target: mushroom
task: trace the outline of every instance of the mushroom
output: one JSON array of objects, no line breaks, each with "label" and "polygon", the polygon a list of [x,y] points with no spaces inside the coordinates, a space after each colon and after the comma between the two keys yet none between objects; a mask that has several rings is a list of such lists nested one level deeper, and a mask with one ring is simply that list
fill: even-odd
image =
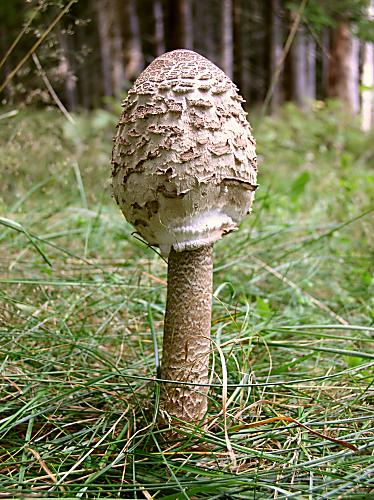
[{"label": "mushroom", "polygon": [[250,127],[241,105],[243,101],[232,81],[215,65],[197,53],[187,50],[175,50],[158,57],[141,73],[126,97],[114,142],[112,158],[112,183],[114,197],[126,218],[149,244],[160,248],[162,255],[168,258],[168,284],[161,369],[161,390],[160,407],[163,420],[176,424],[180,421],[195,422],[201,421],[206,413],[209,378],[209,369],[213,258],[213,244],[224,235],[236,229],[241,221],[250,211],[256,185],[257,172],[255,146]]}]

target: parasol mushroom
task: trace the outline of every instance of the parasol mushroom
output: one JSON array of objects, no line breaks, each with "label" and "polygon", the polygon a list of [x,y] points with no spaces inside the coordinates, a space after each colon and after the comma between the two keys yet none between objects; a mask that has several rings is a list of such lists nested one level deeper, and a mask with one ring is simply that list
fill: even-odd
[{"label": "parasol mushroom", "polygon": [[153,61],[141,74],[127,94],[115,138],[112,157],[112,183],[114,197],[126,218],[150,245],[159,247],[163,255],[168,258],[168,284],[161,369],[161,378],[176,383],[162,383],[160,407],[162,414],[175,423],[180,421],[197,422],[204,418],[207,408],[209,368],[213,258],[213,243],[236,228],[245,215],[249,213],[256,187],[257,168],[256,163],[255,142],[241,104],[243,100],[232,82],[218,67],[197,53],[187,50],[176,50],[162,55]]}]

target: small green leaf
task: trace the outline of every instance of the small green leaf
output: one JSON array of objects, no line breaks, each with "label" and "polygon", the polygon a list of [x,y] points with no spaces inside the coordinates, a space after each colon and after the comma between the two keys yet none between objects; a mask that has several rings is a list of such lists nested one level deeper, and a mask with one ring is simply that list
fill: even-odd
[{"label": "small green leaf", "polygon": [[300,174],[297,177],[294,181],[291,186],[291,190],[290,194],[293,201],[296,201],[299,197],[305,190],[306,185],[307,185],[310,180],[310,173],[306,171],[305,171]]}]

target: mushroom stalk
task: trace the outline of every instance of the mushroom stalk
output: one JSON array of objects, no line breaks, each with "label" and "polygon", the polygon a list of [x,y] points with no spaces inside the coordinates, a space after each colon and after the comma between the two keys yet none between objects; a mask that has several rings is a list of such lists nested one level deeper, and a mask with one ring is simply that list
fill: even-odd
[{"label": "mushroom stalk", "polygon": [[175,418],[182,421],[197,422],[203,419],[207,409],[207,399],[208,387],[197,384],[209,384],[209,366],[212,290],[213,256],[213,245],[208,245],[195,250],[178,252],[171,248],[168,263],[168,287],[164,329],[163,352],[161,370],[162,379],[188,383],[182,384],[163,383],[161,389],[161,399],[160,406],[164,416]]}]

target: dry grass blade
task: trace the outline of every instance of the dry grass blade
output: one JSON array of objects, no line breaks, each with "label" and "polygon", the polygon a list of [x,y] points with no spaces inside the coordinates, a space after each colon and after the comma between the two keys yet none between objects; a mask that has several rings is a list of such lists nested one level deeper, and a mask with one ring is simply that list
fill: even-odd
[{"label": "dry grass blade", "polygon": [[224,432],[225,440],[227,448],[231,461],[231,469],[234,470],[237,468],[237,463],[236,456],[231,443],[228,432],[227,418],[228,402],[227,385],[228,381],[227,376],[227,371],[225,357],[222,350],[218,344],[214,343],[217,350],[219,354],[221,364],[222,374],[222,410],[224,421]]},{"label": "dry grass blade", "polygon": [[234,432],[250,428],[258,427],[270,423],[280,421],[288,422],[293,423],[305,429],[309,432],[330,441],[350,449],[357,452],[358,448],[350,443],[336,438],[333,438],[327,435],[314,430],[302,423],[295,419],[291,417],[282,415],[278,415],[278,416],[265,419],[260,421],[254,422],[248,424],[244,424],[233,426],[230,430]]},{"label": "dry grass blade", "polygon": [[332,310],[324,303],[317,299],[294,283],[289,279],[280,273],[261,259],[257,257],[253,256],[253,260],[257,262],[260,266],[267,270],[270,273],[293,289],[296,290],[304,295],[316,306],[322,310],[326,312],[340,323],[344,325],[349,325],[349,323],[343,318]]},{"label": "dry grass blade", "polygon": [[[40,466],[51,480],[52,480],[53,483],[57,483],[57,479],[55,475],[51,471],[44,460],[41,457],[39,453],[35,450],[27,446],[26,450],[30,452],[38,462]],[[59,488],[61,491],[65,491],[64,487],[60,484]]]},{"label": "dry grass blade", "polygon": [[69,121],[74,124],[76,123],[74,119],[63,104],[59,98],[53,87],[50,82],[46,73],[42,67],[38,58],[35,52],[32,54],[32,58],[39,72],[41,77],[47,88],[51,96],[60,110],[67,119]]}]

